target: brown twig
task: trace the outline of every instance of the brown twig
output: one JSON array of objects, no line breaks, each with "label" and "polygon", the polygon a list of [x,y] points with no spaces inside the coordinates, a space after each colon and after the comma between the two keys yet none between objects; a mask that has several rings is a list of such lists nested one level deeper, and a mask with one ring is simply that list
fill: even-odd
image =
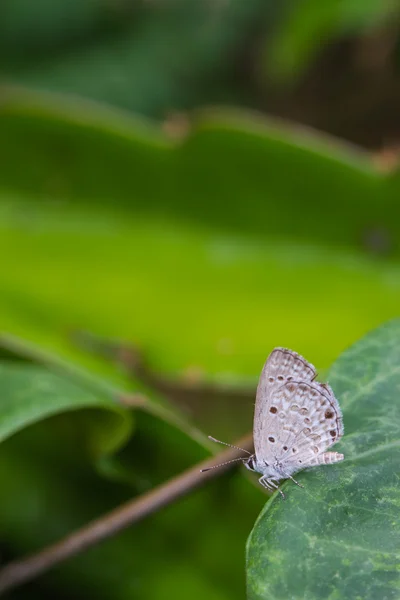
[{"label": "brown twig", "polygon": [[[240,456],[239,452],[233,448],[229,448],[221,453],[194,466],[147,493],[120,506],[103,516],[91,522],[84,527],[69,535],[60,541],[45,548],[37,553],[22,559],[11,562],[0,570],[0,595],[9,590],[15,588],[47,571],[57,564],[114,535],[123,529],[169,504],[210,479],[217,476],[234,465],[235,463],[225,465],[218,469],[213,469],[201,474],[200,469],[205,469],[217,464],[228,461]],[[248,451],[252,450],[252,436],[248,435],[238,441],[236,445]]]}]

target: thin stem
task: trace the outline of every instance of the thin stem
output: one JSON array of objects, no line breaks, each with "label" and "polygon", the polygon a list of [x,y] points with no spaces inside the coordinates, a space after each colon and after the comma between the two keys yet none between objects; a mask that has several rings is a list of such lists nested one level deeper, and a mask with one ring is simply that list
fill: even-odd
[{"label": "thin stem", "polygon": [[[0,570],[0,595],[9,590],[15,588],[47,571],[54,566],[96,544],[114,535],[118,532],[169,504],[231,467],[232,463],[218,469],[213,469],[201,474],[200,470],[209,468],[220,462],[226,462],[236,457],[238,453],[235,449],[229,448],[218,455],[201,462],[152,490],[120,506],[57,542],[32,555],[22,559],[11,562]],[[237,445],[247,449],[252,449],[252,436],[248,435],[238,441]]]}]

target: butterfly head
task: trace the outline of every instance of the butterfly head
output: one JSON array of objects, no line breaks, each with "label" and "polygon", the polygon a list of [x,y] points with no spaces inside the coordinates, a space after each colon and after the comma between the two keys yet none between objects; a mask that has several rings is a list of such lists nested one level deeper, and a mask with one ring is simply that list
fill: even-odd
[{"label": "butterfly head", "polygon": [[252,471],[258,471],[257,459],[254,453],[247,458],[243,458],[243,463],[246,468]]},{"label": "butterfly head", "polygon": [[278,480],[284,478],[284,476],[281,470],[281,466],[276,460],[273,464],[269,464],[265,462],[260,462],[254,453],[247,458],[243,458],[243,463],[246,468],[250,470],[261,474],[266,477],[270,477],[278,479]]}]

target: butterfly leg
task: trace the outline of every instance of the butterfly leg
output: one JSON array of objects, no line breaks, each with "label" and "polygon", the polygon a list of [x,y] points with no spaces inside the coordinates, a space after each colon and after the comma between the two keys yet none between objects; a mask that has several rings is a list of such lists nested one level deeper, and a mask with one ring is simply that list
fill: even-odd
[{"label": "butterfly leg", "polygon": [[268,490],[273,492],[273,488],[269,482],[267,477],[264,475],[258,479],[259,483]]},{"label": "butterfly leg", "polygon": [[288,475],[288,478],[292,480],[295,484],[301,488],[305,489],[304,488],[304,486],[297,481],[290,475]]},{"label": "butterfly leg", "polygon": [[273,491],[274,489],[278,490],[281,495],[283,499],[285,499],[285,495],[284,494],[280,489],[278,485],[270,478],[267,478],[265,475],[260,478],[259,479],[259,483],[264,487],[270,491]]},{"label": "butterfly leg", "polygon": [[279,491],[280,495],[281,495],[283,500],[285,500],[286,496],[285,495],[282,491],[277,484],[276,484],[270,479],[269,478],[268,483],[272,486],[277,490]]}]

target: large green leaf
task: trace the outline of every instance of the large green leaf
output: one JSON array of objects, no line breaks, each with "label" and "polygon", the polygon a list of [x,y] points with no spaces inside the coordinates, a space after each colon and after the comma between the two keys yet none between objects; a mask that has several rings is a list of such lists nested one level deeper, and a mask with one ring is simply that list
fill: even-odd
[{"label": "large green leaf", "polygon": [[335,600],[361,598],[365,600],[381,598],[394,599],[400,596],[400,523],[399,519],[400,489],[398,484],[400,407],[399,399],[400,381],[400,321],[394,321],[368,335],[342,355],[332,368],[329,380],[343,408],[345,435],[337,448],[345,454],[345,461],[334,466],[315,468],[297,476],[306,488],[300,489],[290,483],[285,483],[287,499],[284,503],[277,494],[268,502],[260,515],[248,540],[247,553],[248,600],[287,599],[306,598],[310,600],[330,599]]},{"label": "large green leaf", "polygon": [[[373,168],[367,156],[329,140],[250,116],[223,111],[200,115],[184,140],[175,142],[147,124],[97,107],[13,90],[5,94],[0,111],[0,172],[1,250],[0,283],[1,328],[25,336],[76,360],[87,361],[65,342],[67,329],[82,328],[102,335],[130,339],[145,349],[153,368],[172,374],[199,373],[205,377],[248,376],[256,379],[269,347],[283,344],[297,349],[322,367],[327,366],[338,352],[372,326],[396,315],[400,301],[398,254],[398,204],[395,192]],[[379,227],[387,238],[389,257],[369,255],[380,250],[368,242],[368,233]]]}]

